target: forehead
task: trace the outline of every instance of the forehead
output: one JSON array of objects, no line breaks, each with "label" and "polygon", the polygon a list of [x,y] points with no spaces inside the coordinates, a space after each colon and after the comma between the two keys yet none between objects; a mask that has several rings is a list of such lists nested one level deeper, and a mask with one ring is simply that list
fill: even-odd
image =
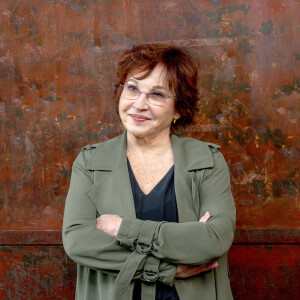
[{"label": "forehead", "polygon": [[148,74],[145,78],[144,76],[150,71],[146,70],[141,72],[142,71],[136,71],[128,75],[127,80],[133,80],[140,84],[158,85],[167,88],[166,75],[166,68],[162,65],[159,64],[155,66],[155,67],[150,74]]}]

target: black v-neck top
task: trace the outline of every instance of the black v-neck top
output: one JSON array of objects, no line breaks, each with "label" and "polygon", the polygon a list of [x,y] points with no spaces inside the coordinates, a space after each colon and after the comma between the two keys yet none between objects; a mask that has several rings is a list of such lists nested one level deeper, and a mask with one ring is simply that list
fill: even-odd
[{"label": "black v-neck top", "polygon": [[[176,201],[174,182],[174,165],[172,167],[150,192],[146,195],[141,189],[134,175],[128,159],[127,160],[128,168],[132,190],[135,205],[136,215],[137,218],[143,220],[159,221],[178,222],[178,215]],[[179,300],[175,287],[176,286],[167,286],[157,281],[156,288],[156,300]],[[138,279],[134,287],[133,300],[141,300],[141,283]]]}]

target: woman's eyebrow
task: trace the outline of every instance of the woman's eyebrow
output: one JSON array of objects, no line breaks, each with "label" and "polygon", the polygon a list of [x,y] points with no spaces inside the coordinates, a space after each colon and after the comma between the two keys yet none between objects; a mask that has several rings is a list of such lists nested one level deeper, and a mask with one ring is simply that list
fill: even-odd
[{"label": "woman's eyebrow", "polygon": [[136,79],[130,78],[129,77],[128,81],[132,81],[137,84],[138,84],[138,81],[134,80]]},{"label": "woman's eyebrow", "polygon": [[156,85],[157,86],[153,86],[152,89],[162,89],[166,90],[166,88],[162,86]]},{"label": "woman's eyebrow", "polygon": [[[164,86],[156,85],[152,87],[151,90],[156,89],[160,89],[167,90]],[[128,81],[128,82],[131,81],[137,84],[138,86],[139,82],[133,78],[129,78]]]}]

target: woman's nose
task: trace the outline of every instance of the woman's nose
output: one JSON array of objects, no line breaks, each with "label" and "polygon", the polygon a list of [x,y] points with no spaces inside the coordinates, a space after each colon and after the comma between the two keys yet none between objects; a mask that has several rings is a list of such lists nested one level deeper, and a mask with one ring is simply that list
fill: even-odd
[{"label": "woman's nose", "polygon": [[141,92],[139,96],[135,102],[133,106],[137,109],[142,110],[148,109],[147,94],[143,92]]}]

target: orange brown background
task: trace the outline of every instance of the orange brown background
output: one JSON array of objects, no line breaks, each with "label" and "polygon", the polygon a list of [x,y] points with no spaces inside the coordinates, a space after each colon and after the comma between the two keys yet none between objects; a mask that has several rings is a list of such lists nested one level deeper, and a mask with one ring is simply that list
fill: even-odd
[{"label": "orange brown background", "polygon": [[113,87],[117,62],[123,51],[135,44],[147,42],[168,42],[196,49],[202,59],[200,86],[202,99],[196,125],[189,129],[186,135],[221,145],[231,172],[233,189],[237,210],[237,231],[234,243],[229,252],[232,288],[235,299],[295,299],[300,296],[299,277],[300,238],[299,233],[300,222],[298,189],[299,179],[299,163],[297,159],[299,142],[298,110],[300,94],[300,2],[296,0],[243,0],[202,0],[175,1],[147,0],[1,0],[0,5],[0,244],[0,299],[73,299],[76,276],[76,265],[66,257],[62,247],[61,232],[64,204],[70,178],[72,163],[79,150],[87,144],[106,140],[121,133],[122,127],[113,105]]}]

